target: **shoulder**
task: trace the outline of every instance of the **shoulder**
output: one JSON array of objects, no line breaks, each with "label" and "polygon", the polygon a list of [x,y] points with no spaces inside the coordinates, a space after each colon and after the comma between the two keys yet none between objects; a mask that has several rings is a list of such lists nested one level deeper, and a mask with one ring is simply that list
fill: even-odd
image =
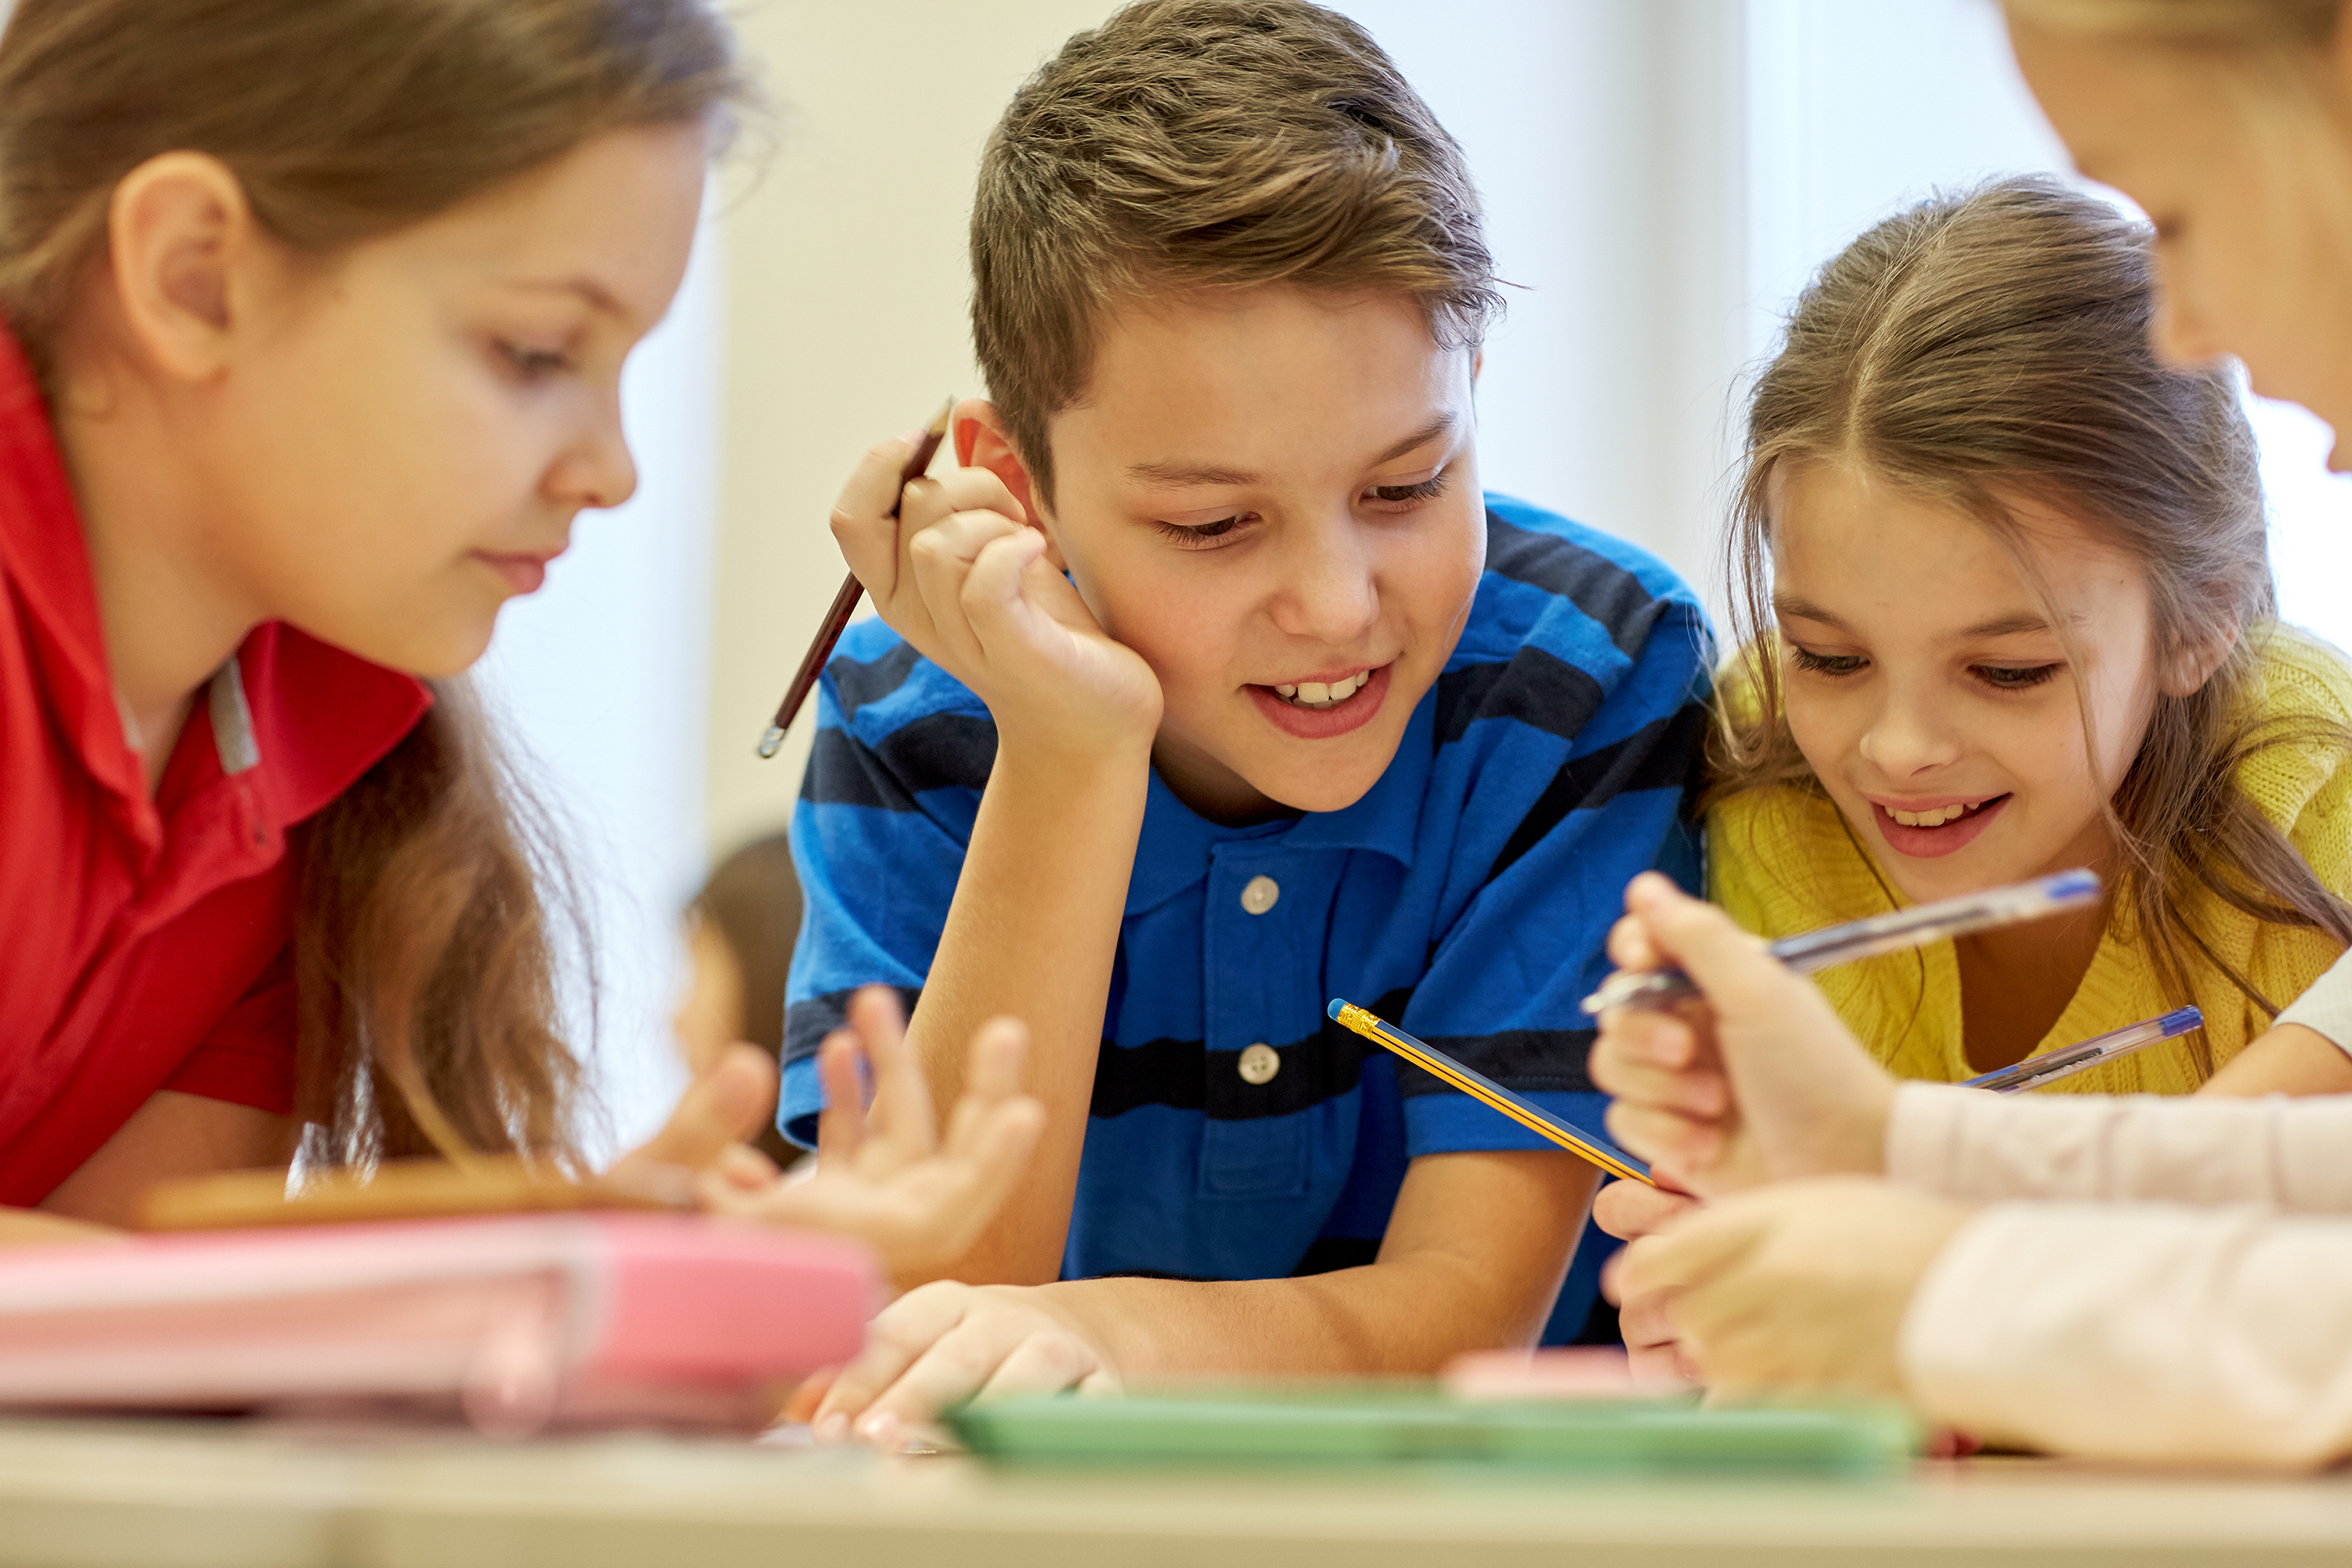
[{"label": "shoulder", "polygon": [[1612,729],[1627,732],[1703,698],[1713,645],[1697,597],[1672,569],[1639,547],[1525,502],[1487,495],[1487,552],[1472,612],[1440,685],[1440,737],[1456,738],[1481,717],[1515,717],[1557,734],[1574,737],[1610,705],[1641,716]]},{"label": "shoulder", "polygon": [[1670,567],[1638,546],[1524,501],[1491,493],[1486,497],[1488,535],[1486,570],[1465,641],[1473,630],[1488,637],[1544,638],[1589,628],[1622,653],[1633,654],[1667,621],[1704,627],[1696,595]]},{"label": "shoulder", "polygon": [[2282,829],[2329,886],[2339,885],[2339,874],[2352,868],[2352,759],[2344,727],[2352,723],[2352,664],[2340,650],[2305,630],[2280,624],[2261,630],[2258,674],[2248,693],[2246,719],[2252,727],[2249,739],[2261,743],[2239,768],[2240,788]]},{"label": "shoulder", "polygon": [[2263,718],[2320,719],[2352,724],[2352,662],[2342,650],[2305,629],[2283,623],[2275,623],[2259,632],[2259,681],[2254,699]]},{"label": "shoulder", "polygon": [[821,677],[821,718],[803,796],[825,801],[903,807],[915,796],[940,787],[977,792],[985,785],[996,747],[996,731],[986,706],[971,690],[917,651],[877,616],[851,626]]}]

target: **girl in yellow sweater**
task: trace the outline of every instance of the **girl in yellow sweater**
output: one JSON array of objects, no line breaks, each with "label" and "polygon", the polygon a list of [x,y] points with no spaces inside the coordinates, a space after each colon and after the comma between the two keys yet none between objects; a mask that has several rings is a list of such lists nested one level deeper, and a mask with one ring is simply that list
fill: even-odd
[{"label": "girl in yellow sweater", "polygon": [[1729,554],[1742,651],[1726,679],[1708,826],[1711,895],[1748,928],[1770,937],[2084,865],[2101,870],[2112,891],[2105,909],[1846,966],[1819,978],[1846,1024],[1902,1077],[1958,1080],[2194,1001],[2206,1029],[2064,1082],[2065,1089],[2110,1093],[2352,1090],[2352,1060],[2318,1035],[2272,1020],[2352,942],[2352,910],[2338,894],[2352,873],[2351,671],[2336,650],[2278,624],[2252,441],[2226,370],[2162,365],[2147,347],[2154,268],[2147,232],[2103,204],[2041,179],[2012,179],[1919,205],[1865,233],[1817,275],[1756,388]]}]

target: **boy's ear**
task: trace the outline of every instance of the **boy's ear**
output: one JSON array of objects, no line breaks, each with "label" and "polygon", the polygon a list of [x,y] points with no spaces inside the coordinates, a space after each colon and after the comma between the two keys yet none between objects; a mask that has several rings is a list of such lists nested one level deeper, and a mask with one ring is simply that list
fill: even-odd
[{"label": "boy's ear", "polygon": [[2162,694],[2178,699],[2189,697],[2202,689],[2235,647],[2240,629],[2233,622],[2210,628],[2202,638],[2176,647],[2159,676]]},{"label": "boy's ear", "polygon": [[991,402],[982,398],[963,398],[951,415],[951,432],[959,467],[988,468],[1003,480],[1033,521],[1038,520],[1033,484],[1027,466],[1014,447],[1005,422]]},{"label": "boy's ear", "polygon": [[983,468],[996,474],[1021,504],[1030,522],[1046,535],[1048,560],[1056,570],[1066,571],[1050,521],[1039,505],[1029,468],[1013,445],[1003,419],[990,400],[971,397],[959,403],[950,419],[958,466]]},{"label": "boy's ear", "polygon": [[204,153],[175,150],[139,164],[118,183],[110,200],[106,287],[119,319],[144,360],[167,374],[186,381],[207,381],[226,364],[250,269],[270,241],[262,234],[236,176],[218,160]]}]

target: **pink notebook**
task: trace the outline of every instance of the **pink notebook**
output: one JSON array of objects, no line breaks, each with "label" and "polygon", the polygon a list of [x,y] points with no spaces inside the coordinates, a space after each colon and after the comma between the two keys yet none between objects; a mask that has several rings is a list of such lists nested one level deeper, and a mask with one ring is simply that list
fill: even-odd
[{"label": "pink notebook", "polygon": [[856,1353],[881,1290],[871,1256],[853,1242],[670,1215],[560,1214],[142,1237],[100,1243],[0,1250],[0,1405],[128,1409],[225,1409],[460,1416],[488,1433],[520,1436],[551,1427],[635,1424],[751,1430],[772,1419],[793,1384]]}]

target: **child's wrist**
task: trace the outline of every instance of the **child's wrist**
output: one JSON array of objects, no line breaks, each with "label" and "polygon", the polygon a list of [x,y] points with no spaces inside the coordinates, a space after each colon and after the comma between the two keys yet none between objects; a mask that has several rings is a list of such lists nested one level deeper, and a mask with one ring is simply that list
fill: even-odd
[{"label": "child's wrist", "polygon": [[1157,713],[1150,721],[1075,723],[1013,716],[998,716],[998,768],[1021,767],[1043,771],[1055,778],[1097,780],[1148,772],[1157,729]]}]

